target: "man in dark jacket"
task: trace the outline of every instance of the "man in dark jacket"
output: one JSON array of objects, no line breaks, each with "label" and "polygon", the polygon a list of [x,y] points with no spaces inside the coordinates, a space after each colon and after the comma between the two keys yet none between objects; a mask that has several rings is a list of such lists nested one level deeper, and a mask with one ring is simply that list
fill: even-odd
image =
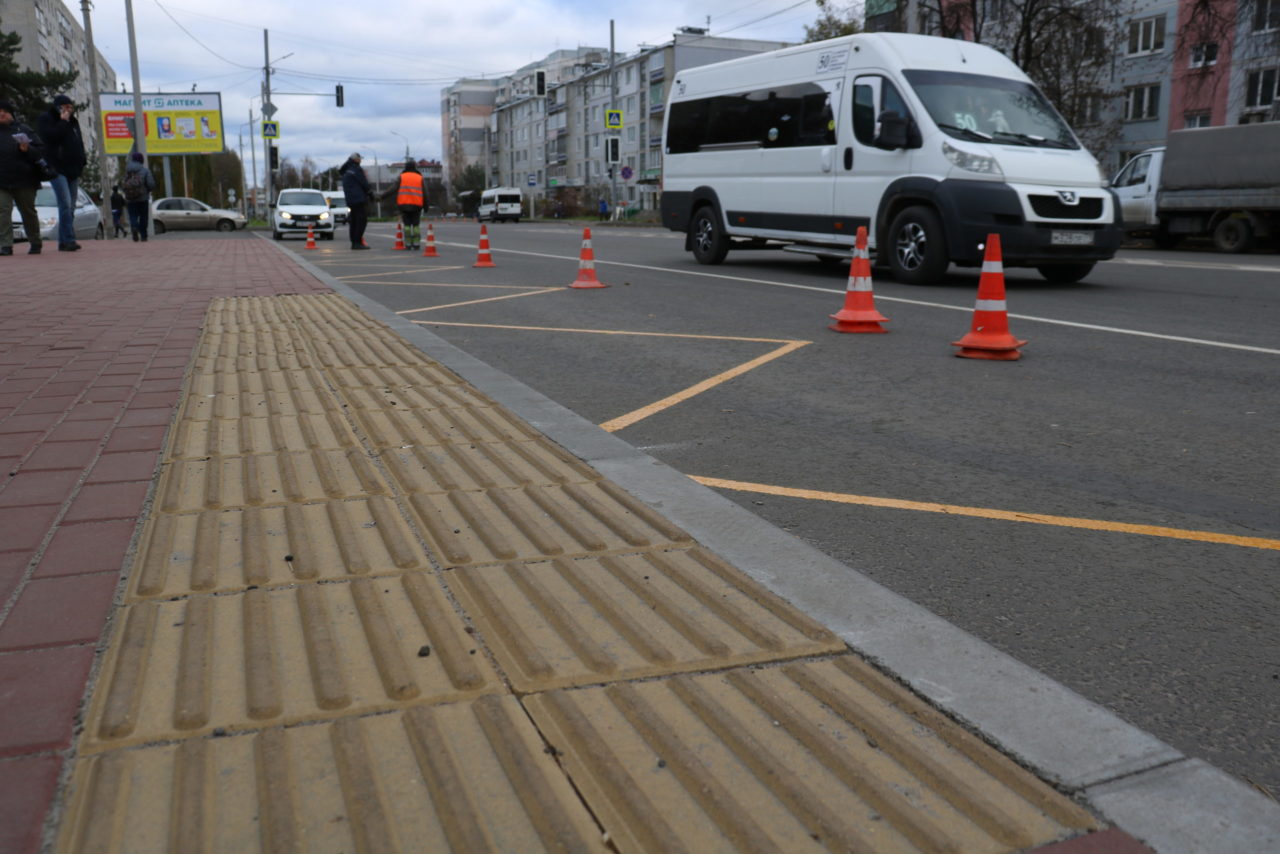
[{"label": "man in dark jacket", "polygon": [[16,120],[14,103],[0,99],[0,256],[13,255],[12,210],[17,205],[30,246],[29,254],[40,254],[42,245],[41,232],[35,202],[40,180],[36,164],[43,157],[43,147],[36,133]]},{"label": "man in dark jacket", "polygon": [[363,237],[367,224],[368,213],[367,207],[374,194],[366,176],[360,164],[363,157],[358,153],[353,153],[340,168],[345,199],[350,210],[348,221],[352,251],[368,249],[364,244]]},{"label": "man in dark jacket", "polygon": [[87,162],[80,126],[74,114],[74,104],[69,96],[61,94],[54,98],[52,109],[38,116],[37,129],[46,146],[46,158],[58,174],[51,182],[58,204],[58,239],[60,251],[73,251],[81,248],[75,239],[74,215],[79,179]]}]

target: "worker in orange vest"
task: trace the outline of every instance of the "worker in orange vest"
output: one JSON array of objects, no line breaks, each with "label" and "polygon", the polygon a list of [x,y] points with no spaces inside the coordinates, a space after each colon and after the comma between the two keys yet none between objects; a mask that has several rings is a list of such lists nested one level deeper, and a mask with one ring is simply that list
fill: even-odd
[{"label": "worker in orange vest", "polygon": [[403,226],[405,248],[411,250],[420,248],[421,242],[420,220],[426,201],[424,179],[412,158],[407,157],[404,168],[399,177],[396,200]]}]

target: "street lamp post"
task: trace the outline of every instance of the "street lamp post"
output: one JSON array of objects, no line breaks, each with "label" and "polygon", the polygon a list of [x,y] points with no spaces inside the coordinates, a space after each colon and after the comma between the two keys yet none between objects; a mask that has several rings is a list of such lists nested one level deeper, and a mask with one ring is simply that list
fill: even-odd
[{"label": "street lamp post", "polygon": [[405,163],[407,164],[411,156],[409,142],[408,138],[404,135],[396,131],[392,130],[390,132],[394,135],[401,137],[405,142]]}]

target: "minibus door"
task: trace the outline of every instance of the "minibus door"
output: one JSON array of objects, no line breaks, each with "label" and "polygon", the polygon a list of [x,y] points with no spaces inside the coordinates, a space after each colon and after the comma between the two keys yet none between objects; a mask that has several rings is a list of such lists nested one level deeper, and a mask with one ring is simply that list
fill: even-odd
[{"label": "minibus door", "polygon": [[908,120],[908,126],[913,127],[912,114],[895,84],[883,74],[865,74],[854,79],[852,91],[848,96],[852,109],[844,112],[849,118],[842,121],[835,186],[834,212],[838,226],[852,244],[858,226],[867,226],[871,247],[875,246],[874,220],[887,187],[899,178],[910,174],[912,149],[892,147],[883,136],[885,113],[891,111]]}]

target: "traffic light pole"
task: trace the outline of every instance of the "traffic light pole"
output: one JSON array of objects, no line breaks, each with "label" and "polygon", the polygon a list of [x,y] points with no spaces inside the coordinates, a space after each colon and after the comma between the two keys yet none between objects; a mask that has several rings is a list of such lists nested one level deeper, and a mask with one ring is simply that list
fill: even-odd
[{"label": "traffic light pole", "polygon": [[[273,201],[271,163],[271,140],[263,138],[264,150],[264,161],[266,165],[264,181],[264,191],[268,208]],[[264,67],[263,104],[270,104],[270,81],[271,73],[269,53],[269,38],[268,31],[264,28]],[[264,109],[264,119],[266,118]]]},{"label": "traffic light pole", "polygon": [[[617,84],[615,69],[615,41],[614,20],[610,20],[610,51],[609,66],[610,88],[610,109],[616,110],[618,97]],[[616,214],[618,194],[617,181],[617,165],[609,165],[611,192],[611,213]]]}]

